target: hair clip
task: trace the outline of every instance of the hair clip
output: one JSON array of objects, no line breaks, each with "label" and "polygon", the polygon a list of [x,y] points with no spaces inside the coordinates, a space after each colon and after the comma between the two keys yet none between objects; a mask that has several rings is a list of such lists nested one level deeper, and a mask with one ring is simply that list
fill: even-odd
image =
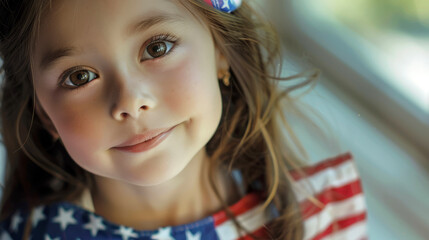
[{"label": "hair clip", "polygon": [[242,2],[242,0],[204,0],[205,2],[213,7],[218,10],[225,12],[230,13],[234,11],[239,8]]}]

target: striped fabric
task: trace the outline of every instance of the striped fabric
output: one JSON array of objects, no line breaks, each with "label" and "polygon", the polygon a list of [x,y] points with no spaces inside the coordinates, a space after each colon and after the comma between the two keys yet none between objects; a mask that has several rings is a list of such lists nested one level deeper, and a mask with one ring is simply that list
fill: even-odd
[{"label": "striped fabric", "polygon": [[[0,223],[0,240],[22,239],[22,234],[27,217],[32,218],[31,239],[42,239],[46,240],[55,239],[82,240],[86,239],[147,240],[197,240],[206,239],[215,240],[252,239],[243,233],[238,233],[232,220],[228,218],[225,212],[221,211],[213,215],[189,224],[161,228],[153,230],[137,230],[110,222],[102,217],[79,206],[65,202],[41,206],[33,210],[31,215],[26,211],[21,209],[16,212],[7,220]],[[291,175],[295,179],[294,188],[304,217],[305,235],[305,240],[332,239],[351,240],[366,239],[366,218],[365,203],[358,175],[354,163],[350,154],[346,154],[326,160],[302,170],[308,176],[304,178],[297,172],[292,171]],[[268,210],[262,210],[263,197],[256,193],[249,193],[230,208],[243,227],[257,236],[268,239],[265,226],[269,225],[278,214],[274,206],[270,205]],[[309,194],[322,203],[323,207],[317,207],[307,198]]]},{"label": "striped fabric", "polygon": [[[292,171],[291,174],[295,180],[295,193],[300,204],[304,219],[305,235],[305,239],[317,240],[322,239],[367,239],[366,210],[366,206],[361,184],[355,164],[350,153],[348,153],[334,158],[323,161],[313,166],[305,168],[304,172],[309,177],[303,178],[298,172]],[[310,194],[324,205],[322,208],[318,207],[306,198]]]},{"label": "striped fabric", "polygon": [[[257,194],[252,193],[247,195],[234,205],[229,208],[235,215],[242,226],[256,236],[261,237],[265,237],[267,236],[265,228],[264,224],[265,225],[269,224],[276,215],[275,210],[272,205],[271,207],[270,205],[271,211],[263,211],[262,205],[263,199]],[[249,236],[239,237],[245,235],[245,232],[239,235],[234,225],[233,221],[229,219],[224,211],[218,213],[213,215],[215,229],[219,239],[222,240],[243,239],[251,239]]]},{"label": "striped fabric", "polygon": [[[366,205],[357,170],[351,154],[347,153],[336,157],[325,160],[312,166],[303,168],[302,172],[306,175],[305,179],[299,172],[295,171],[290,172],[293,178],[297,182],[293,183],[295,193],[300,205],[304,220],[305,240],[335,239],[348,240],[360,240],[367,239],[366,210]],[[270,213],[257,213],[262,206],[262,199],[258,199],[255,195],[249,195],[244,198],[236,205],[232,206],[232,211],[237,215],[240,222],[245,228],[259,236],[264,236],[265,233],[263,225],[268,225],[275,215]],[[233,228],[233,222],[227,219],[223,212],[218,215],[214,215],[217,232],[220,239],[236,239],[239,237],[237,233]],[[315,198],[323,205],[319,207],[310,200],[308,196]],[[241,239],[250,239],[248,235]]]}]

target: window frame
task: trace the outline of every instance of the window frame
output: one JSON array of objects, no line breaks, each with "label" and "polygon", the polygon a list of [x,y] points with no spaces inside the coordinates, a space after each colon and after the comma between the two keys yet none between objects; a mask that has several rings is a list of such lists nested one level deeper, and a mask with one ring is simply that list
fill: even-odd
[{"label": "window frame", "polygon": [[[329,77],[325,78],[340,88],[349,96],[357,100],[374,115],[382,120],[393,130],[401,135],[425,155],[429,156],[429,113],[426,113],[391,86],[376,72],[371,69],[363,60],[353,46],[351,37],[345,41],[338,32],[320,23],[317,28],[310,24],[308,19],[298,12],[294,4],[300,4],[289,0],[272,1],[265,10],[269,11],[279,32],[280,36],[284,41],[286,46],[286,51],[294,50],[296,54],[301,55],[305,54],[314,65],[322,69],[322,74]],[[350,37],[354,34],[350,29]]]}]

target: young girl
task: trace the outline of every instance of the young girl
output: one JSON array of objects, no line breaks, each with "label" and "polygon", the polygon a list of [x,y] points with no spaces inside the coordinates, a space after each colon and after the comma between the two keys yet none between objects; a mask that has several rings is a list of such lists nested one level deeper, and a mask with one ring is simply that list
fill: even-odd
[{"label": "young girl", "polygon": [[246,2],[233,1],[171,0],[29,0],[2,0],[1,5],[0,51],[3,61],[4,78],[1,111],[2,134],[7,153],[7,167],[1,209],[0,239],[268,239],[318,239],[335,235],[339,239],[359,239],[364,237],[365,209],[359,180],[349,154],[344,154],[306,168],[282,132],[288,126],[282,110],[289,91],[281,92],[276,88],[279,78],[271,77],[277,66],[279,44],[273,32]]}]

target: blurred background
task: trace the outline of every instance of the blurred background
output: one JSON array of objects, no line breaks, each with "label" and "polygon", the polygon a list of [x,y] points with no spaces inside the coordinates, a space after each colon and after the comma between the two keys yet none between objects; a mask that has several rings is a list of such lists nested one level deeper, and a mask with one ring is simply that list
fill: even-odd
[{"label": "blurred background", "polygon": [[[414,239],[429,239],[429,59],[429,0],[421,0],[260,0],[256,2],[267,14],[278,28],[284,47],[284,74],[289,75],[306,69],[319,68],[322,74],[316,87],[300,99],[306,104],[316,110],[319,115],[315,121],[322,120],[330,126],[328,134],[336,138],[338,152],[350,151],[354,157],[360,174],[368,208],[369,239],[409,240]],[[332,145],[317,139],[308,127],[300,127],[298,123],[295,128],[299,133],[300,139],[310,152],[310,158],[316,162],[332,155]]]}]

